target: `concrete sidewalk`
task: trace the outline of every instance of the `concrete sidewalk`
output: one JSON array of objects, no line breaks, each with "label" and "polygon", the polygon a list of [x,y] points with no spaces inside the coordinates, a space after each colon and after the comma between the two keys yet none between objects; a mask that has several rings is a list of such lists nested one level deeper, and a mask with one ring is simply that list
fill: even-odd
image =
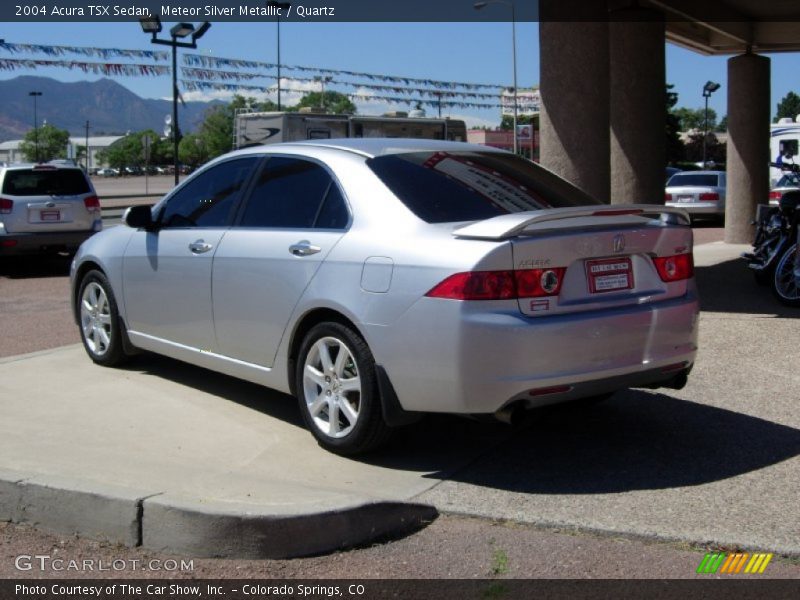
[{"label": "concrete sidewalk", "polygon": [[320,553],[408,532],[436,517],[436,510],[699,543],[714,542],[800,555],[798,538],[800,473],[796,369],[782,368],[797,351],[798,320],[772,300],[767,289],[756,287],[735,258],[745,248],[716,243],[697,246],[695,255],[704,307],[701,324],[701,350],[689,386],[680,392],[622,392],[607,405],[578,414],[555,413],[522,430],[438,416],[404,430],[386,451],[365,461],[345,459],[321,450],[303,427],[294,399],[263,388],[160,357],[143,356],[126,369],[107,369],[91,364],[80,345],[0,360],[1,399],[0,442],[0,519],[31,523],[42,528],[192,556],[287,557]]}]

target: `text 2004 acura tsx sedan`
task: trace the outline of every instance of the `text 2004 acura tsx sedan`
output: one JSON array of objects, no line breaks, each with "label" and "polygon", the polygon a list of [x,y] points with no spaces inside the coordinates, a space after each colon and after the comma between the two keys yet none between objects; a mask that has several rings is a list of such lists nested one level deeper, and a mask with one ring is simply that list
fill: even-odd
[{"label": "text 2004 acura tsx sedan", "polygon": [[393,428],[427,412],[507,415],[515,409],[606,395],[626,387],[682,387],[696,354],[698,301],[693,274],[692,234],[684,211],[652,205],[612,206],[598,204],[554,174],[506,152],[462,143],[387,139],[322,140],[255,147],[217,158],[180,185],[154,207],[133,207],[125,215],[126,226],[107,229],[82,245],[72,265],[72,299],[83,342],[92,361],[115,366],[138,349],[159,353],[297,395],[306,424],[322,446],[339,453],[352,454],[377,447]]}]

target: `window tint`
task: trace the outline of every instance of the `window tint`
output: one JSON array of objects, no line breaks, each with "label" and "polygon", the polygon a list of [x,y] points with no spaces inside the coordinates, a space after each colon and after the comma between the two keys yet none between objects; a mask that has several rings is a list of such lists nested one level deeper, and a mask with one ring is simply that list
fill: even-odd
[{"label": "window tint", "polygon": [[270,158],[260,174],[247,203],[240,225],[244,227],[299,228],[312,228],[329,187],[335,187],[329,174],[321,165],[305,160],[281,157]]},{"label": "window tint", "polygon": [[796,174],[787,174],[782,177],[777,183],[775,187],[800,187],[800,177]]},{"label": "window tint", "polygon": [[668,187],[693,186],[716,187],[718,184],[718,174],[704,174],[680,173],[675,175],[668,181]]},{"label": "window tint", "polygon": [[13,169],[7,171],[3,183],[2,193],[10,195],[23,196],[62,195],[77,195],[90,193],[89,185],[82,171],[77,169],[25,170]]},{"label": "window tint", "polygon": [[255,157],[249,157],[224,162],[205,171],[190,181],[170,198],[161,213],[160,222],[163,227],[221,227],[228,224],[231,211],[235,204],[242,186],[259,158]]},{"label": "window tint", "polygon": [[314,228],[329,229],[344,229],[347,225],[349,219],[349,215],[345,201],[337,185],[334,182],[329,188],[328,193],[325,199],[314,224]]},{"label": "window tint", "polygon": [[415,152],[371,158],[366,162],[376,174],[412,212],[425,221],[433,223],[479,220],[504,214],[555,207],[566,207],[599,204],[590,197],[564,180],[529,161],[504,153],[462,152]]}]

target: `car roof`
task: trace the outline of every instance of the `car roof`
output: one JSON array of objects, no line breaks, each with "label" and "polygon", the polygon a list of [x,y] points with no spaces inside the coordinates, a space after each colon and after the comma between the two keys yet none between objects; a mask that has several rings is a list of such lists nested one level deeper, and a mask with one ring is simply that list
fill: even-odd
[{"label": "car roof", "polygon": [[451,151],[493,152],[502,153],[506,151],[486,146],[466,143],[437,140],[397,138],[342,138],[340,139],[309,140],[254,146],[243,149],[239,153],[261,153],[267,150],[271,152],[278,152],[291,149],[298,150],[305,148],[326,148],[355,153],[371,158],[378,156],[416,152]]},{"label": "car roof", "polygon": [[72,169],[83,170],[78,165],[66,163],[11,163],[2,166],[1,168],[8,170],[17,170],[37,168],[43,168],[43,170]]},{"label": "car roof", "polygon": [[674,175],[682,174],[683,175],[714,175],[725,174],[727,171],[713,170],[700,170],[696,171],[682,171]]}]

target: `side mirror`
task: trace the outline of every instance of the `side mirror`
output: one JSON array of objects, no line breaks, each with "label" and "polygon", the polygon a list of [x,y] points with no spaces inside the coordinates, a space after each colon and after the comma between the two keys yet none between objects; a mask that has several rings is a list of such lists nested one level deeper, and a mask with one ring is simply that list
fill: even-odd
[{"label": "side mirror", "polygon": [[141,229],[152,230],[154,227],[154,222],[152,216],[151,206],[145,205],[138,205],[127,208],[123,216],[123,222],[128,226],[135,229]]}]

